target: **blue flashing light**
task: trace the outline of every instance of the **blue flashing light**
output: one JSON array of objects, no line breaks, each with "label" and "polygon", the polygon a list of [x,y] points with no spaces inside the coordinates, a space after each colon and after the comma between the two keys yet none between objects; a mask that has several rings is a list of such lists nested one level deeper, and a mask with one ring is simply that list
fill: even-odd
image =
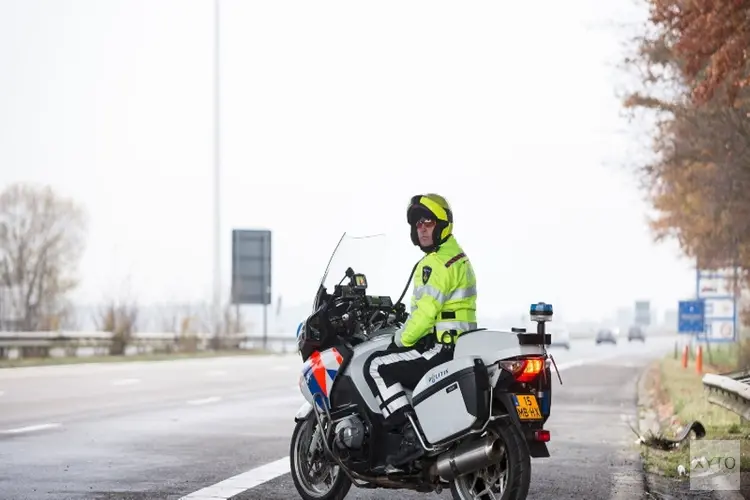
[{"label": "blue flashing light", "polygon": [[542,314],[546,313],[550,314],[553,313],[553,308],[552,304],[549,304],[542,302],[531,305],[530,310],[530,314]]}]

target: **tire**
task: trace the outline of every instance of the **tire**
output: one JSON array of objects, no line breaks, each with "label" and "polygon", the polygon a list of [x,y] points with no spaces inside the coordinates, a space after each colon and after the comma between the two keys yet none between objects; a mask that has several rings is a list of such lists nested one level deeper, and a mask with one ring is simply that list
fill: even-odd
[{"label": "tire", "polygon": [[[506,487],[498,500],[523,500],[527,498],[531,480],[531,460],[527,442],[518,428],[511,423],[492,426],[491,431],[501,439],[505,446],[505,455],[507,466]],[[488,500],[491,498],[488,494],[478,498],[466,491],[467,483],[472,481],[474,474],[468,474],[455,479],[451,483],[451,492],[454,500]]]},{"label": "tire", "polygon": [[299,450],[304,444],[302,441],[307,441],[309,447],[309,440],[305,439],[308,434],[312,434],[318,426],[315,416],[311,416],[306,419],[300,421],[296,424],[291,438],[289,454],[290,464],[290,472],[295,487],[300,496],[305,500],[342,500],[347,496],[352,484],[346,473],[339,468],[337,470],[336,476],[327,492],[314,492],[307,477],[301,477],[305,474],[300,468],[302,461]]}]

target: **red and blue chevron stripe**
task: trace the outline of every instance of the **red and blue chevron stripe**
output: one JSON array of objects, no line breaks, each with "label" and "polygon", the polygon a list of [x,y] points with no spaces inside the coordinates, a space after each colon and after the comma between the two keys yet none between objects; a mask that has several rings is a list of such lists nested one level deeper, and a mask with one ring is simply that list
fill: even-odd
[{"label": "red and blue chevron stripe", "polygon": [[308,389],[314,398],[316,394],[320,394],[324,399],[326,406],[330,407],[329,397],[335,380],[338,374],[343,361],[343,357],[336,348],[331,348],[322,352],[316,351],[310,357],[303,365],[302,370]]}]

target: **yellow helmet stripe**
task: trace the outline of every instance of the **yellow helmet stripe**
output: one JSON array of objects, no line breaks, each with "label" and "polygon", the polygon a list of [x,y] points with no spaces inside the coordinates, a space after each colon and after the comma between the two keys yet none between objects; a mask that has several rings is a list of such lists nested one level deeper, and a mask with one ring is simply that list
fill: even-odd
[{"label": "yellow helmet stripe", "polygon": [[422,196],[419,202],[428,208],[432,212],[434,213],[439,220],[448,221],[448,217],[446,212],[444,208],[431,199],[426,197]]},{"label": "yellow helmet stripe", "polygon": [[452,233],[453,225],[452,223],[449,223],[446,227],[442,232],[441,235],[441,239],[445,239]]}]

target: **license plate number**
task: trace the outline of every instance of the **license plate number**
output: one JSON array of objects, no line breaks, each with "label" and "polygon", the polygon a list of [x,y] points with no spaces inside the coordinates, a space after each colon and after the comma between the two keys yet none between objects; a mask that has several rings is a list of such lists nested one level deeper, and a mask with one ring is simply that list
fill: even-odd
[{"label": "license plate number", "polygon": [[520,420],[538,420],[543,418],[536,398],[534,395],[516,395],[515,398],[516,409]]}]

